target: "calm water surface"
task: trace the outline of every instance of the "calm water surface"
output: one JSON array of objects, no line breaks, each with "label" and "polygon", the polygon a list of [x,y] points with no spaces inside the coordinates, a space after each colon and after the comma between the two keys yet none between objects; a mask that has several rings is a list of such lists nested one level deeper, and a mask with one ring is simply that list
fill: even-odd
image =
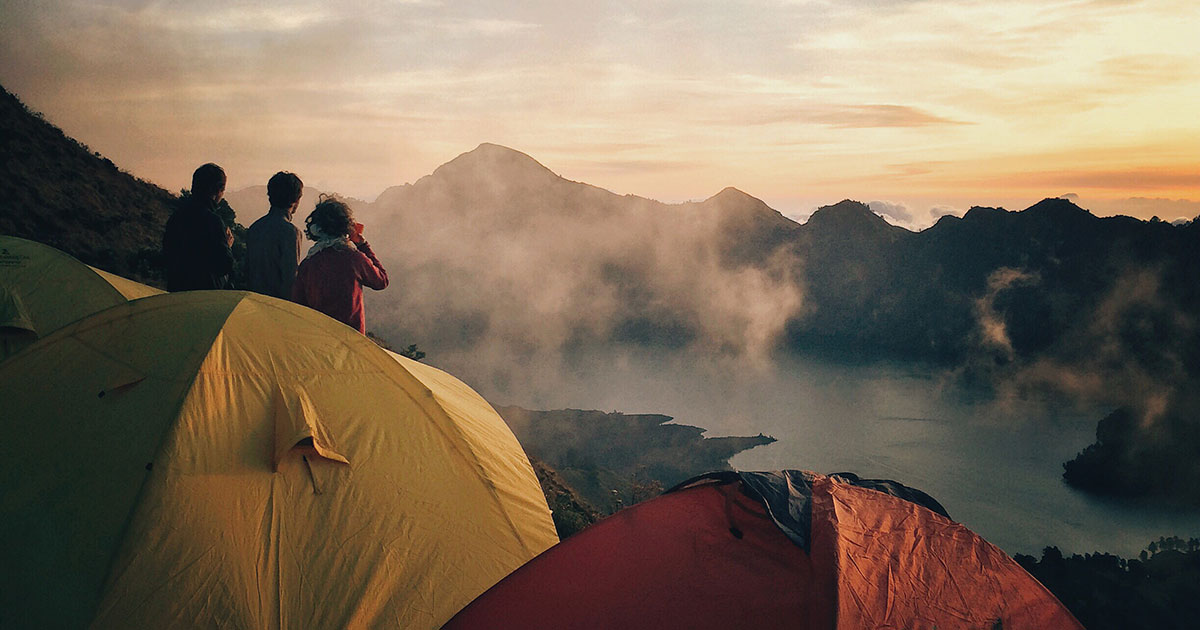
[{"label": "calm water surface", "polygon": [[922,489],[942,502],[952,517],[1010,553],[1040,554],[1042,547],[1055,544],[1066,553],[1104,551],[1131,558],[1160,536],[1200,537],[1200,510],[1167,509],[1100,499],[1071,489],[1061,480],[1062,464],[1093,441],[1096,422],[1112,409],[1102,408],[1062,410],[1070,405],[1033,401],[972,401],[927,373],[892,367],[855,368],[808,363],[783,369],[737,371],[711,366],[696,368],[626,364],[617,369],[575,374],[574,378],[525,401],[535,408],[573,407],[670,414],[678,423],[706,427],[708,436],[768,434],[779,441],[737,455],[731,464],[743,470],[805,469],[825,473],[849,471],[865,477],[888,478]]}]

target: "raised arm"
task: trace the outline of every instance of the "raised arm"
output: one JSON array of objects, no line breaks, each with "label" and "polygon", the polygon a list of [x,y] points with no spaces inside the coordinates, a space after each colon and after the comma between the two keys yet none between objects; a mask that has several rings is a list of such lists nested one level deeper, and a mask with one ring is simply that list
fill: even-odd
[{"label": "raised arm", "polygon": [[373,252],[366,240],[355,243],[358,249],[363,255],[357,270],[358,279],[361,284],[375,290],[381,290],[387,287],[389,282],[387,273]]}]

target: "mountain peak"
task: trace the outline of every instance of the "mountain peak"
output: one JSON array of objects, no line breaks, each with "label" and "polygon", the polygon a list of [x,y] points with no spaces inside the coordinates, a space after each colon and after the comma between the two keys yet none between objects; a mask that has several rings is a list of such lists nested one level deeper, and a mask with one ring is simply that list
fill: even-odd
[{"label": "mountain peak", "polygon": [[731,213],[759,212],[766,210],[775,213],[765,202],[734,187],[726,187],[718,193],[701,202],[702,206],[715,208],[724,213]]},{"label": "mountain peak", "polygon": [[743,230],[750,229],[770,232],[780,229],[789,231],[797,227],[796,223],[770,207],[765,202],[734,187],[726,187],[718,193],[700,203],[698,207],[719,216],[728,229]]},{"label": "mountain peak", "polygon": [[734,187],[727,187],[722,190],[705,201],[722,201],[726,202],[733,201],[751,201],[757,203],[762,203],[762,201]]},{"label": "mountain peak", "polygon": [[1025,212],[1030,212],[1036,214],[1047,214],[1051,216],[1074,216],[1091,215],[1089,211],[1080,207],[1068,199],[1064,198],[1047,198],[1028,208]]},{"label": "mountain peak", "polygon": [[442,167],[453,165],[503,169],[507,171],[529,170],[553,174],[549,169],[527,154],[501,145],[490,143],[482,143],[472,150],[459,156]]},{"label": "mountain peak", "polygon": [[806,229],[843,235],[854,238],[859,238],[869,235],[883,235],[905,230],[892,225],[875,213],[864,203],[848,199],[835,204],[819,208],[805,224]]},{"label": "mountain peak", "polygon": [[859,223],[872,224],[880,222],[887,223],[884,219],[873,212],[868,205],[858,201],[846,199],[834,204],[818,208],[809,219],[809,223],[815,222],[819,225],[836,223],[841,224]]},{"label": "mountain peak", "polygon": [[502,145],[486,142],[479,144],[476,148],[464,155],[480,155],[503,156],[521,156],[530,160],[534,159],[522,152]]}]

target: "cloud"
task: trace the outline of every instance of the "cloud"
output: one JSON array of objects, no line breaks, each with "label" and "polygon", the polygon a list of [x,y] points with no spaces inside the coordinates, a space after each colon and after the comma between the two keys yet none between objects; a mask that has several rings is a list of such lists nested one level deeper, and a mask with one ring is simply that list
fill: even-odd
[{"label": "cloud", "polygon": [[702,163],[683,160],[646,159],[642,160],[632,159],[615,159],[577,160],[568,159],[563,162],[564,167],[592,172],[623,172],[634,171],[642,173],[650,173],[690,169],[700,165]]},{"label": "cloud", "polygon": [[1194,168],[1169,165],[1158,167],[1146,167],[1124,170],[1066,171],[1043,173],[1026,173],[1013,176],[1013,179],[1021,178],[1030,183],[1049,187],[1055,185],[1078,188],[1127,190],[1134,189],[1152,190],[1169,188],[1194,189],[1200,185],[1200,178]]},{"label": "cloud", "polygon": [[1101,73],[1125,90],[1145,88],[1149,86],[1160,86],[1195,80],[1200,74],[1200,66],[1194,57],[1169,54],[1137,54],[1111,57],[1100,60],[1097,65]]},{"label": "cloud", "polygon": [[805,123],[818,124],[839,129],[870,128],[906,128],[939,125],[959,125],[965,123],[933,114],[915,107],[891,104],[848,105],[844,104],[809,104],[798,106],[776,108],[743,118],[743,123],[763,125],[786,123]]},{"label": "cloud", "polygon": [[928,212],[930,218],[934,221],[944,216],[954,216],[961,217],[966,213],[961,209],[949,206],[941,205],[931,207]]},{"label": "cloud", "polygon": [[1105,203],[1107,209],[1116,210],[1121,213],[1141,218],[1156,216],[1166,219],[1187,218],[1194,218],[1200,215],[1200,201],[1185,199],[1177,199],[1134,197]]},{"label": "cloud", "polygon": [[[1149,268],[1125,267],[1114,281],[1109,291],[1081,325],[1068,333],[1059,341],[1056,356],[1040,358],[1019,368],[1008,382],[1014,391],[1028,393],[1049,389],[1070,395],[1074,399],[1132,407],[1144,424],[1154,424],[1167,409],[1168,403],[1175,395],[1196,391],[1186,363],[1187,346],[1164,343],[1168,339],[1184,341],[1196,338],[1197,322],[1195,317],[1179,307],[1164,288],[1161,271]],[[1150,344],[1143,343],[1146,335],[1155,340]]]},{"label": "cloud", "polygon": [[914,220],[914,214],[903,204],[884,201],[872,201],[867,204],[873,212],[882,216],[892,219],[894,223],[903,224],[907,226],[912,224]]},{"label": "cloud", "polygon": [[[585,146],[639,141],[652,146],[639,154],[613,156],[645,165],[693,160],[704,169],[607,171],[611,187],[659,197],[686,198],[698,180],[754,181],[757,194],[777,197],[800,188],[818,197],[933,198],[950,184],[960,190],[991,185],[986,160],[1035,155],[1049,144],[1112,156],[1101,175],[1147,165],[1179,169],[1195,142],[1192,24],[1200,8],[1179,2],[1132,5],[1049,3],[826,2],[636,3],[615,8],[606,3],[542,1],[502,5],[474,0],[450,3],[384,1],[253,3],[229,0],[204,5],[132,1],[7,2],[0,23],[0,82],[70,133],[139,175],[170,187],[199,153],[230,156],[232,178],[245,168],[272,172],[280,159],[296,159],[326,172],[339,189],[376,191],[429,171],[453,151],[488,139],[569,160],[563,137]],[[1115,126],[1135,144],[1166,136],[1180,141],[1152,158],[1092,143]],[[904,172],[890,179],[877,176],[920,155],[963,166]],[[1045,168],[1087,172],[1077,153]],[[886,182],[887,188],[831,190],[832,184]],[[1162,190],[1130,190],[1122,195],[1169,196]],[[1060,184],[1030,182],[1028,186],[1075,187],[1069,180]],[[923,191],[900,178],[919,176]],[[795,46],[798,33],[818,33]]]},{"label": "cloud", "polygon": [[812,118],[832,127],[841,128],[894,127],[920,127],[932,125],[960,124],[964,123],[932,114],[913,107],[897,105],[862,105],[838,108],[821,115],[816,115]]},{"label": "cloud", "polygon": [[743,370],[767,365],[789,318],[803,309],[803,292],[795,259],[783,251],[763,248],[733,255],[726,217],[736,217],[754,200],[740,195],[718,196],[703,203],[670,205],[566,181],[506,150],[485,148],[449,164],[368,211],[378,219],[371,227],[381,257],[395,278],[403,278],[403,288],[370,296],[371,328],[398,344],[418,343],[437,365],[460,371],[489,392],[530,399],[569,379],[581,363],[605,358],[615,369],[633,359],[700,361],[716,370]]},{"label": "cloud", "polygon": [[997,311],[996,304],[997,296],[1002,292],[1017,286],[1040,283],[1039,277],[1019,269],[1005,267],[997,269],[988,276],[986,293],[974,301],[974,309],[979,330],[981,346],[985,349],[997,353],[1007,362],[1015,358],[1014,350],[1007,330],[1003,313]]},{"label": "cloud", "polygon": [[482,36],[491,37],[515,34],[540,28],[540,24],[503,19],[445,19],[443,20],[422,20],[415,23],[418,27],[437,29],[455,37],[465,37]]},{"label": "cloud", "polygon": [[274,33],[288,33],[306,30],[339,18],[338,14],[323,5],[304,5],[283,7],[271,6],[237,5],[222,7],[184,5],[166,6],[156,4],[137,11],[132,15],[144,29],[162,28],[174,31],[207,31],[225,34]]}]

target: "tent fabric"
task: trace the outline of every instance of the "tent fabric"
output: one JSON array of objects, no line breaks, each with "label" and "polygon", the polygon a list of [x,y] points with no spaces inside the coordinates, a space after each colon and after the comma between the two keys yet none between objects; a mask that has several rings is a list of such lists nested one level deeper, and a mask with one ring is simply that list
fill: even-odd
[{"label": "tent fabric", "polygon": [[[811,535],[812,486],[817,474],[807,471],[791,470],[765,472],[721,471],[704,474],[684,481],[666,492],[672,492],[706,483],[723,483],[740,482],[742,491],[750,497],[760,502],[780,530],[793,542],[806,551],[810,548]],[[842,483],[866,488],[889,494],[925,507],[945,517],[950,517],[942,505],[926,493],[891,480],[862,479],[852,472],[835,473],[829,477]]]},{"label": "tent fabric", "polygon": [[[731,485],[705,485],[663,495],[616,513],[570,537],[513,573],[463,610],[445,626],[446,630],[475,629],[550,629],[597,630],[617,628],[710,629],[751,628],[833,628],[832,584],[798,547],[781,534],[761,505]],[[742,533],[740,539],[730,532],[732,525]]]},{"label": "tent fabric", "polygon": [[921,490],[913,488],[892,480],[880,479],[864,479],[851,472],[840,472],[829,475],[830,479],[846,484],[873,490],[894,496],[926,508],[944,517],[951,518],[947,510],[934,498]]},{"label": "tent fabric", "polygon": [[468,605],[445,626],[446,630],[571,628],[580,630],[629,627],[717,629],[750,628],[833,629],[837,628],[1082,629],[1054,597],[1005,554],[959,524],[911,501],[820,474],[748,474],[749,479],[791,480],[793,488],[808,486],[811,515],[808,552],[779,529],[759,490],[747,488],[739,472],[684,484],[678,489],[615,514],[568,539],[526,564]]},{"label": "tent fabric", "polygon": [[163,293],[159,290],[89,266],[59,250],[36,242],[0,234],[0,361],[12,355],[36,339],[78,319],[126,301]]},{"label": "tent fabric", "polygon": [[131,300],[158,295],[165,293],[164,291],[102,270],[94,267],[88,266],[95,274],[99,276],[111,285],[125,300]]},{"label": "tent fabric", "polygon": [[0,628],[37,627],[436,628],[487,587],[558,541],[537,479],[518,442],[492,408],[462,382],[434,368],[390,354],[360,334],[312,310],[277,299],[245,292],[207,291],[155,296],[119,305],[56,331],[0,366],[0,485],[0,565]]},{"label": "tent fabric", "polygon": [[814,539],[834,541],[823,550],[834,554],[833,565],[838,576],[837,619],[840,628],[930,627],[995,629],[1083,629],[1049,591],[1019,566],[1011,557],[959,524],[904,499],[820,477],[814,483]]}]

